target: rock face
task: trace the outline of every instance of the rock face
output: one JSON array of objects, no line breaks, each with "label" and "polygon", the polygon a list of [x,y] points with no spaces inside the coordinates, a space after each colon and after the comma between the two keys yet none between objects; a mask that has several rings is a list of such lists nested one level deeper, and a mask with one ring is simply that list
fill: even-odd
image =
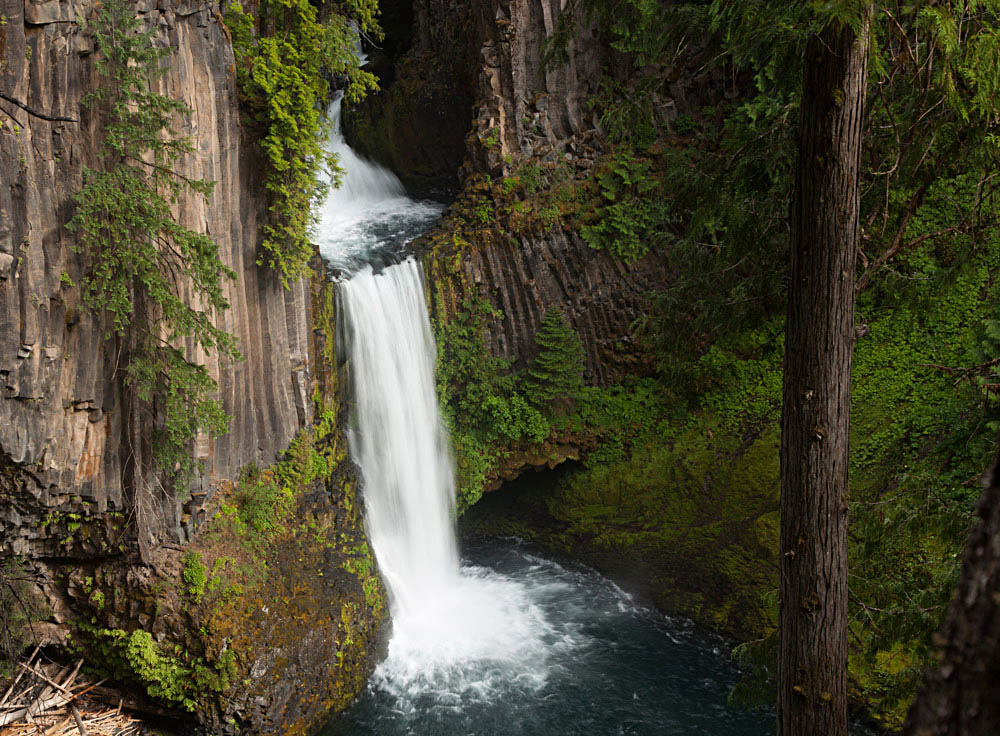
[{"label": "rock face", "polygon": [[[97,122],[81,102],[97,83],[92,39],[78,24],[92,15],[92,2],[63,0],[2,0],[0,87],[12,97],[47,115],[76,118],[79,122],[47,122],[0,101],[0,273],[0,455],[31,474],[15,518],[1,522],[5,551],[17,554],[46,555],[47,539],[33,539],[31,531],[48,510],[126,511],[133,505],[122,486],[124,422],[121,389],[110,380],[117,358],[100,317],[81,307],[77,286],[84,264],[64,226],[74,213],[73,194],[81,188],[84,168],[95,163]],[[238,337],[244,360],[233,364],[190,352],[219,381],[219,395],[233,420],[230,435],[198,439],[194,455],[205,461],[204,491],[250,462],[270,463],[298,429],[311,420],[308,338],[309,313],[308,286],[303,280],[287,290],[255,261],[263,200],[256,176],[256,151],[247,142],[239,121],[231,45],[214,3],[186,0],[175,2],[139,2],[139,10],[158,31],[157,42],[172,49],[156,91],[182,100],[194,111],[180,131],[191,136],[195,151],[181,162],[180,174],[218,182],[207,204],[198,196],[183,197],[175,207],[182,225],[212,235],[224,260],[239,276],[226,290],[232,308],[218,318],[219,324]],[[179,523],[185,510],[177,503],[158,503],[160,518],[148,522],[164,539],[183,540],[190,531]]]},{"label": "rock face", "polygon": [[[543,44],[566,19],[560,20],[565,3],[555,0],[532,0],[523,3],[506,0],[489,0],[473,5],[479,50],[476,57],[477,105],[473,132],[469,138],[470,153],[476,169],[499,173],[510,169],[515,159],[537,157],[564,151],[574,139],[596,131],[599,126],[594,113],[585,108],[586,100],[597,91],[605,63],[611,58],[607,46],[600,41],[594,28],[586,19],[582,4],[574,4],[571,22],[576,29],[567,42],[565,62],[542,69]],[[498,145],[487,142],[494,129]]]},{"label": "rock face", "polygon": [[[559,166],[585,175],[607,145],[594,113],[587,109],[586,100],[597,91],[603,73],[616,64],[610,49],[576,7],[566,61],[543,70],[543,43],[565,20],[558,0],[479,0],[471,4],[418,0],[414,3],[415,29],[411,48],[396,65],[396,81],[382,96],[383,100],[407,99],[408,110],[416,110],[441,89],[469,86],[475,91],[463,119],[459,104],[466,105],[466,98],[437,113],[463,122],[465,159],[460,174],[467,193],[471,182],[515,175],[523,165]],[[617,383],[627,373],[648,372],[650,359],[638,344],[631,326],[644,309],[649,292],[668,278],[663,259],[655,254],[629,265],[608,254],[590,249],[575,230],[557,226],[506,233],[488,233],[484,227],[465,244],[445,243],[456,228],[456,217],[447,220],[426,242],[433,243],[428,270],[432,288],[442,294],[443,320],[470,297],[487,301],[494,309],[488,318],[487,343],[493,354],[512,359],[521,368],[534,356],[534,334],[547,308],[560,305],[584,341],[587,354],[587,379],[595,384]],[[421,174],[391,152],[404,147],[404,138],[370,134],[370,130],[385,130],[386,107],[399,103],[385,101],[382,108],[364,108],[354,116],[365,120],[356,138],[375,155],[395,165],[403,176]],[[453,120],[444,135],[417,113],[404,135],[407,147],[428,147],[433,140],[454,143]],[[428,87],[414,86],[412,79],[436,80]],[[465,28],[464,36],[449,31],[459,21]],[[469,221],[468,213],[455,210],[456,215]]]},{"label": "rock face", "polygon": [[[139,0],[136,10],[170,54],[153,90],[184,101],[194,112],[177,125],[194,147],[177,168],[183,176],[217,182],[212,197],[182,196],[174,210],[181,224],[215,239],[223,262],[238,274],[225,288],[231,306],[216,323],[238,338],[243,360],[231,364],[188,348],[188,358],[207,366],[232,423],[229,435],[196,438],[194,454],[204,465],[193,487],[177,494],[161,490],[137,499],[127,478],[132,438],[148,443],[153,421],[128,414],[120,381],[114,378],[118,355],[101,316],[81,306],[78,286],[86,263],[66,229],[87,166],[96,166],[99,123],[82,102],[97,83],[93,38],[81,23],[94,16],[94,0],[0,0],[0,91],[42,115],[74,120],[51,122],[0,99],[0,564],[12,557],[24,558],[51,608],[50,620],[38,628],[50,642],[63,643],[72,631],[92,662],[181,711],[195,686],[197,715],[217,732],[304,733],[317,729],[331,709],[343,708],[363,686],[374,664],[383,612],[381,588],[364,535],[353,473],[335,417],[337,406],[331,294],[322,273],[284,288],[275,274],[255,264],[265,205],[257,146],[240,124],[232,45],[215,1],[201,0]],[[245,466],[271,465],[298,434],[313,453],[284,460],[281,471],[266,471],[294,502],[293,520],[261,542],[237,512],[258,484],[244,488],[236,482]],[[316,405],[324,407],[323,440],[313,439]],[[303,480],[296,463],[327,472]],[[221,510],[234,522],[208,523]]]},{"label": "rock face", "polygon": [[466,154],[464,140],[468,131],[475,83],[471,58],[476,48],[470,4],[433,0],[410,4],[410,0],[385,0],[379,4],[387,37],[381,48],[370,48],[371,69],[380,76],[381,91],[370,95],[358,106],[345,108],[343,117],[344,133],[353,148],[393,169],[408,187],[419,190],[454,189],[458,184],[456,176]]},{"label": "rock face", "polygon": [[494,309],[487,317],[486,343],[494,355],[512,359],[522,369],[538,351],[533,338],[548,308],[560,306],[581,338],[586,352],[586,378],[591,384],[606,385],[618,382],[626,375],[648,373],[654,364],[633,333],[633,322],[647,309],[649,294],[663,284],[667,276],[663,261],[654,254],[629,265],[608,254],[590,249],[576,233],[555,229],[549,232],[530,233],[509,241],[490,239],[460,253],[461,275],[449,275],[442,266],[456,256],[440,249],[430,255],[430,277],[441,298],[444,319],[468,297],[484,298]]}]

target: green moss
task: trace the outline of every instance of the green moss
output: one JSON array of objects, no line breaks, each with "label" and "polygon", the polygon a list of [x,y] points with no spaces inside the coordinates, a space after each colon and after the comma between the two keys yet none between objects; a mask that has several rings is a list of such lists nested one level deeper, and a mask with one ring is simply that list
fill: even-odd
[{"label": "green moss", "polygon": [[183,581],[186,587],[186,592],[193,597],[195,603],[199,603],[205,591],[207,580],[207,570],[202,562],[200,553],[193,551],[188,551],[182,559],[183,566],[182,575]]},{"label": "green moss", "polygon": [[213,693],[224,692],[229,686],[229,681],[235,672],[235,658],[233,654],[223,655],[213,665],[207,665],[178,647],[166,648],[156,642],[148,631],[139,629],[129,632],[119,629],[108,629],[80,623],[77,630],[77,642],[92,659],[98,659],[107,673],[115,678],[140,684],[151,698],[193,711]]}]

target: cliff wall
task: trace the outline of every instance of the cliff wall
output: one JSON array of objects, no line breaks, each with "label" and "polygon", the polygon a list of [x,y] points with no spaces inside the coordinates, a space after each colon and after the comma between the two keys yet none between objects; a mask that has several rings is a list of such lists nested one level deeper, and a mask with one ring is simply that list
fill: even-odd
[{"label": "cliff wall", "polygon": [[[428,236],[431,288],[443,292],[444,321],[469,298],[486,301],[493,309],[483,333],[491,352],[524,368],[535,353],[534,335],[547,309],[561,307],[585,343],[588,383],[599,385],[615,384],[628,374],[648,373],[652,363],[634,335],[634,321],[647,309],[649,293],[670,278],[662,254],[653,253],[633,264],[591,248],[579,237],[579,226],[563,221],[496,227],[471,211],[487,197],[496,222],[505,203],[487,191],[492,183],[515,179],[528,167],[536,167],[550,175],[568,178],[579,192],[585,191],[611,147],[589,102],[608,73],[626,77],[625,66],[585,16],[582,5],[571,6],[573,29],[563,62],[542,68],[546,39],[568,23],[559,0],[482,0],[468,5],[431,0],[414,2],[415,29],[411,48],[396,65],[397,76],[378,107],[363,107],[351,114],[355,143],[408,175],[408,161],[392,152],[405,148],[446,149],[453,161],[461,160],[461,192],[438,231]],[[402,137],[365,135],[373,130],[385,130],[385,110],[406,100],[408,126],[391,125]],[[425,101],[441,97],[438,90],[464,87],[473,92],[432,106],[433,115],[422,112]],[[666,120],[676,115],[674,100],[663,100],[659,109]],[[465,32],[448,32],[459,23]],[[451,236],[462,230],[461,243]]]},{"label": "cliff wall", "polygon": [[[93,39],[80,25],[92,15],[93,4],[86,0],[2,0],[0,85],[5,93],[45,115],[74,118],[79,122],[48,122],[0,100],[0,229],[0,455],[29,474],[15,506],[5,510],[1,529],[5,551],[35,556],[51,554],[52,539],[38,529],[48,511],[129,511],[134,505],[122,485],[122,469],[127,457],[121,389],[111,379],[118,359],[101,318],[80,305],[78,289],[84,256],[73,251],[73,236],[64,228],[74,211],[73,194],[81,188],[84,168],[95,165],[97,123],[81,101],[96,85]],[[196,0],[138,3],[139,11],[157,31],[157,43],[171,49],[162,78],[153,81],[153,90],[184,101],[193,111],[178,131],[191,136],[195,151],[180,162],[180,174],[217,181],[212,197],[183,196],[174,208],[181,224],[209,235],[219,244],[221,258],[239,277],[225,287],[232,308],[217,318],[220,326],[237,336],[244,360],[233,364],[189,350],[188,357],[205,364],[219,384],[219,396],[233,420],[228,436],[197,438],[195,456],[206,463],[201,490],[206,492],[250,462],[268,463],[311,418],[308,342],[309,306],[307,283],[300,281],[286,291],[272,273],[256,266],[258,233],[265,208],[257,176],[257,152],[240,125],[231,46],[216,3]],[[146,527],[162,541],[183,539],[191,532],[189,512],[177,501],[162,499]]]}]

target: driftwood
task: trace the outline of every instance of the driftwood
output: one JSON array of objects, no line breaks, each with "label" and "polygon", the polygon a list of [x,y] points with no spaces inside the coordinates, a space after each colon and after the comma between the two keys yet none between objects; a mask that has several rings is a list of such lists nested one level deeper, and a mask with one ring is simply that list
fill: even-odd
[{"label": "driftwood", "polygon": [[120,698],[117,707],[108,708],[90,695],[99,689],[105,680],[94,682],[79,677],[83,660],[77,661],[73,667],[42,663],[37,647],[27,661],[19,665],[19,671],[0,700],[0,732],[5,736],[98,736],[136,736],[142,723],[128,714],[123,714]]}]

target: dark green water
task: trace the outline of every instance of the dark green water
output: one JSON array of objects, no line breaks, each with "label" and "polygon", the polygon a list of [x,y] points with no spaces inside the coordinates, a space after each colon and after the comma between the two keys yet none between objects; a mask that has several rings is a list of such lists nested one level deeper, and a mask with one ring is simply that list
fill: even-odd
[{"label": "dark green water", "polygon": [[727,644],[683,620],[672,620],[638,604],[598,573],[583,567],[563,566],[530,554],[513,540],[466,549],[462,574],[483,584],[506,586],[506,599],[526,616],[518,616],[517,631],[508,645],[517,657],[506,657],[502,648],[482,659],[460,659],[444,665],[437,660],[421,674],[418,661],[394,662],[392,657],[378,669],[358,702],[325,729],[324,736],[387,735],[406,734],[434,736],[552,736],[620,734],[690,736],[765,736],[775,732],[774,713],[764,711],[753,712],[727,707],[726,696],[739,675],[730,658]]}]

